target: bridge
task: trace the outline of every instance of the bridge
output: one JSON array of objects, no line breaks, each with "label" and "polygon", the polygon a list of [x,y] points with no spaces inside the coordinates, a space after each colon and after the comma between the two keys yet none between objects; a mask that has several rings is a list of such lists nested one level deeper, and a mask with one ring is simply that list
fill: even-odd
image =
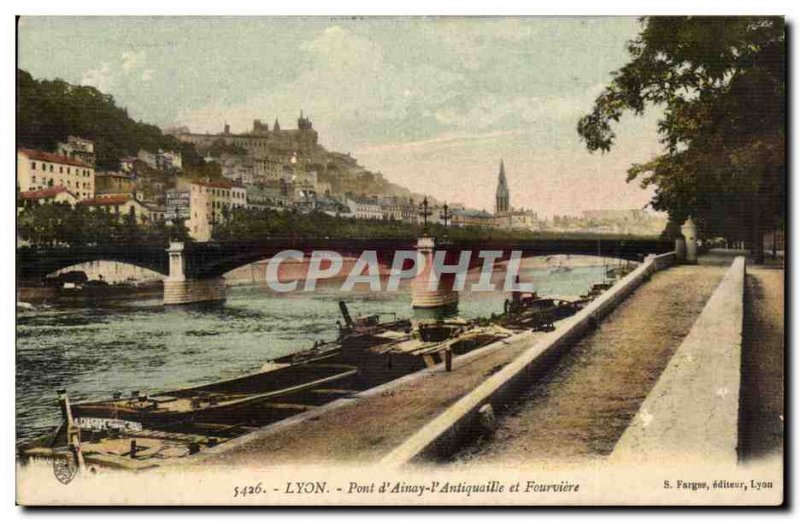
[{"label": "bridge", "polygon": [[[87,262],[103,260],[120,262],[148,269],[165,275],[164,288],[164,304],[176,304],[225,299],[225,285],[222,276],[233,269],[258,261],[272,258],[280,252],[290,250],[301,251],[306,258],[314,251],[333,251],[345,256],[359,257],[364,251],[375,251],[379,263],[390,265],[396,251],[418,250],[426,259],[429,268],[435,251],[444,251],[447,264],[455,264],[463,252],[470,251],[470,269],[482,263],[477,253],[489,250],[502,252],[502,257],[507,259],[512,251],[520,251],[522,257],[544,256],[560,254],[602,256],[641,262],[647,255],[663,253],[674,249],[670,241],[639,239],[568,239],[490,240],[448,241],[425,237],[418,240],[408,239],[376,239],[354,238],[343,239],[273,238],[256,241],[186,243],[172,243],[169,248],[159,245],[128,245],[42,248],[26,247],[17,249],[17,280],[41,279],[58,270]],[[425,295],[421,287],[414,290],[414,304],[420,307],[436,307],[457,302],[457,294],[451,290],[444,289]],[[429,269],[418,272],[417,279],[427,277]]]}]

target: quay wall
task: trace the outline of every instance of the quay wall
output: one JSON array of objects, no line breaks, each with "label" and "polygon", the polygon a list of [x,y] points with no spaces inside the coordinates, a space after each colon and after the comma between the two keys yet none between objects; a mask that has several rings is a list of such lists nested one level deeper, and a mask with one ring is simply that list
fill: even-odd
[{"label": "quay wall", "polygon": [[706,465],[710,463],[733,465],[737,464],[738,426],[744,294],[746,263],[744,257],[737,257],[712,295],[695,323],[615,447],[609,459],[630,464],[642,463],[653,464],[678,460],[694,459]]},{"label": "quay wall", "polygon": [[477,436],[486,429],[486,406],[490,404],[492,411],[497,411],[511,404],[520,393],[534,383],[550,366],[555,359],[620,304],[639,286],[645,282],[656,272],[669,267],[675,262],[675,252],[648,257],[640,266],[574,316],[564,320],[556,330],[534,340],[531,346],[517,358],[458,401],[381,460],[381,466],[396,468],[409,463],[446,457],[456,451],[464,442]]}]

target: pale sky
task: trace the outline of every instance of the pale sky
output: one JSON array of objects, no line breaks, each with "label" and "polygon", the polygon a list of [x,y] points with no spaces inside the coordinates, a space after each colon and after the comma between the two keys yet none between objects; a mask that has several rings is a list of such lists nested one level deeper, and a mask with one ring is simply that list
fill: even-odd
[{"label": "pale sky", "polygon": [[226,120],[235,133],[250,130],[253,118],[272,123],[277,116],[283,128],[294,128],[300,108],[311,118],[324,146],[330,150],[352,153],[364,166],[412,190],[492,211],[499,159],[504,158],[513,207],[528,207],[545,215],[575,213],[588,209],[643,207],[651,195],[624,180],[629,163],[648,160],[659,151],[654,113],[642,118],[628,117],[617,127],[618,144],[609,155],[589,154],[577,136],[576,124],[611,77],[611,72],[627,62],[625,43],[636,35],[640,26],[635,18],[195,18],[144,17],[132,18],[22,18],[19,27],[19,65],[37,78],[57,78],[93,86],[113,95],[132,117],[165,127],[180,123],[198,132],[219,132]]}]

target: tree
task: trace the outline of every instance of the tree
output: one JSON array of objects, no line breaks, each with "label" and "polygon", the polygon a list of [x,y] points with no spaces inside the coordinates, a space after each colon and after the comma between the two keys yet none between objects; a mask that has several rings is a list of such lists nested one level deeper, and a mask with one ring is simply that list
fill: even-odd
[{"label": "tree", "polygon": [[612,81],[596,100],[592,112],[580,119],[577,130],[590,151],[609,151],[616,137],[612,127],[627,110],[641,116],[649,106],[664,110],[657,129],[665,152],[647,163],[632,165],[628,172],[628,182],[638,178],[642,187],[655,186],[652,207],[668,212],[672,221],[681,222],[691,214],[705,233],[741,240],[748,237],[756,262],[763,260],[763,235],[766,230],[783,225],[785,218],[784,194],[786,169],[785,156],[785,35],[783,18],[774,17],[650,17],[642,19],[642,31],[627,47],[632,60],[615,72]]},{"label": "tree", "polygon": [[163,134],[157,126],[136,121],[130,118],[126,109],[116,106],[114,98],[90,86],[72,85],[62,80],[36,80],[26,71],[17,68],[17,86],[18,100],[16,109],[17,121],[17,145],[45,150],[53,150],[57,142],[64,141],[70,134],[92,140],[95,144],[98,170],[115,170],[119,168],[119,158],[134,155],[141,149],[155,152],[159,149],[179,151],[187,157],[189,166],[195,166],[202,162],[193,145],[181,143],[173,136]]}]

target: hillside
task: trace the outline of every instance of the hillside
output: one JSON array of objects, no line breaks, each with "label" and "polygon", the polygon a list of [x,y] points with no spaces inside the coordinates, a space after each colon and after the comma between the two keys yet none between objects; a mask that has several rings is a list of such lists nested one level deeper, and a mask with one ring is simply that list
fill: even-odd
[{"label": "hillside", "polygon": [[118,158],[135,155],[141,149],[155,151],[160,148],[179,151],[183,154],[184,165],[193,166],[201,161],[193,146],[180,143],[173,137],[164,134],[157,126],[133,120],[124,108],[117,106],[112,96],[101,92],[93,87],[73,85],[62,80],[36,80],[25,70],[17,69],[17,105],[16,109],[17,123],[16,132],[17,146],[35,148],[49,151],[53,150],[57,142],[65,140],[67,136],[74,135],[92,140],[95,144],[98,170],[115,170],[119,167]]},{"label": "hillside", "polygon": [[[403,186],[390,182],[380,173],[371,172],[360,165],[355,158],[347,154],[329,151],[319,145],[315,155],[315,162],[309,167],[318,170],[319,181],[330,183],[333,193],[340,194],[350,193],[368,196],[374,195],[389,196],[404,198],[412,198],[416,201],[421,201],[424,195],[414,192]],[[429,203],[434,204],[438,202],[428,195]]]}]

